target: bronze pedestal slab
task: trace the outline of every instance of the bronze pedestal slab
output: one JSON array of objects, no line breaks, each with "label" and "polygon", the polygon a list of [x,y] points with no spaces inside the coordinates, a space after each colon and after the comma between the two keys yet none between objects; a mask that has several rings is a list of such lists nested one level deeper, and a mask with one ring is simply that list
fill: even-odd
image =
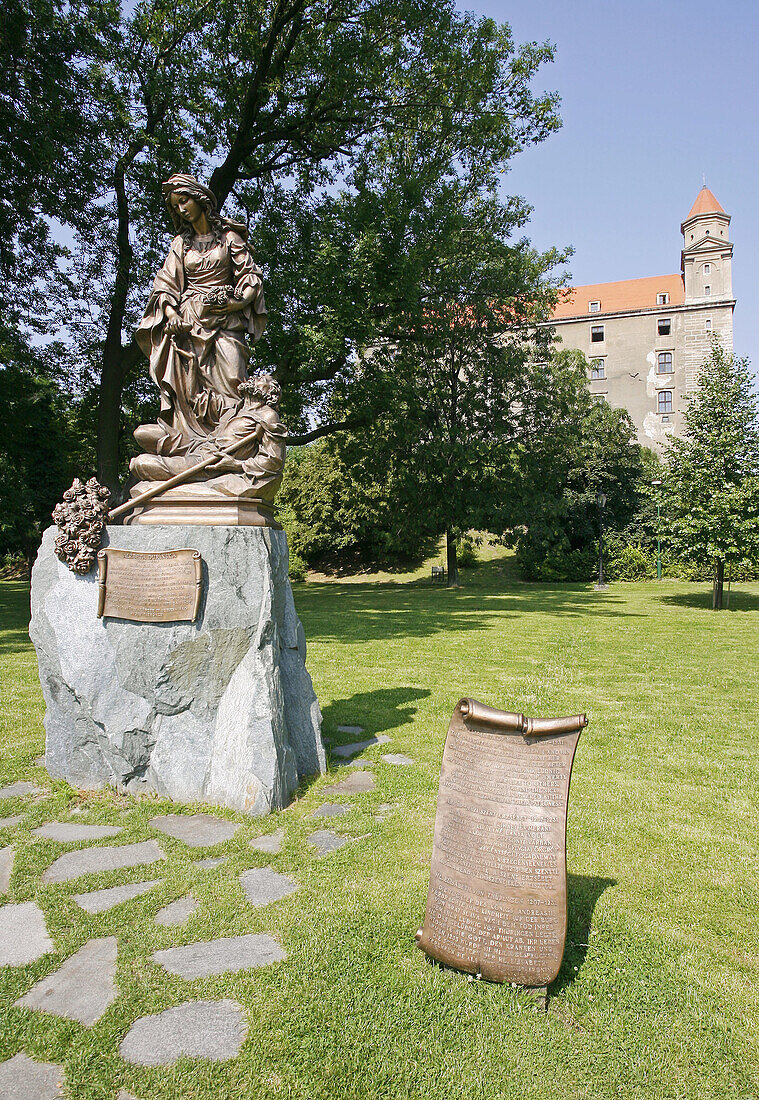
[{"label": "bronze pedestal slab", "polygon": [[416,936],[419,947],[439,962],[495,982],[511,982],[531,988],[547,986],[556,977],[562,961],[567,925],[566,862],[566,820],[571,769],[580,733],[587,723],[585,716],[542,720],[493,709],[471,699],[462,699],[454,710],[445,743],[436,816],[430,884],[424,926]]},{"label": "bronze pedestal slab", "polygon": [[[272,527],[281,531],[281,527],[276,519],[273,505],[268,501],[250,496],[228,495],[205,483],[194,483],[167,490],[138,507],[124,517],[124,525],[162,524],[167,525],[212,525]],[[150,488],[152,483],[143,482],[132,488],[132,497],[136,496]]]}]

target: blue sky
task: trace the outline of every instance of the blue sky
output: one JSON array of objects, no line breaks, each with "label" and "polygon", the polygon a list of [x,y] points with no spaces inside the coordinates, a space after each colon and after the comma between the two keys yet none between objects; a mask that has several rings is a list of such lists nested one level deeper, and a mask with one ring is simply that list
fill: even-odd
[{"label": "blue sky", "polygon": [[504,179],[504,192],[522,195],[535,207],[527,233],[538,248],[570,244],[576,249],[569,265],[573,283],[584,284],[680,271],[681,226],[706,176],[706,183],[732,218],[730,230],[734,243],[733,286],[736,302],[734,335],[736,354],[748,356],[755,372],[759,371],[759,327],[754,318],[759,292],[759,238],[759,75],[759,4],[754,0],[672,0],[621,2],[615,0],[485,0],[460,3],[458,7],[510,23],[517,42],[551,40],[556,46],[556,62],[543,68],[535,86],[560,92],[563,129],[517,157]]}]

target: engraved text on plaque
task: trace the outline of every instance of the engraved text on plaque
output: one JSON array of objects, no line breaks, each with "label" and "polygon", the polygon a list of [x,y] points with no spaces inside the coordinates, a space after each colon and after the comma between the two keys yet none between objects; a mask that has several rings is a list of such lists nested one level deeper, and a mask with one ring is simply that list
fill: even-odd
[{"label": "engraved text on plaque", "polygon": [[454,710],[444,750],[435,827],[430,883],[424,927],[417,936],[419,947],[438,961],[496,982],[512,981],[528,987],[545,986],[557,976],[563,955],[567,921],[566,890],[566,820],[570,775],[577,742],[586,722],[585,715],[544,721],[496,710],[472,700],[462,700]]},{"label": "engraved text on plaque", "polygon": [[200,552],[193,549],[182,549],[160,552],[139,552],[107,547],[98,553],[98,579],[99,585],[98,616],[119,618],[141,622],[194,621],[198,615],[202,592],[202,562]]}]

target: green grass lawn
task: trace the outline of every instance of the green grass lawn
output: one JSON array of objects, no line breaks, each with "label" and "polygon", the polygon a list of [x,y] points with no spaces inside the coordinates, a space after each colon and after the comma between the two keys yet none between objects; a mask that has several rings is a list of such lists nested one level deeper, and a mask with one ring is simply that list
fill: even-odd
[{"label": "green grass lawn", "polygon": [[[5,802],[0,815],[27,811],[19,831],[11,900],[38,899],[60,955],[0,973],[0,1060],[24,1049],[32,1058],[64,1064],[71,1098],[113,1100],[122,1086],[142,1100],[312,1100],[477,1098],[482,1099],[759,1098],[759,858],[757,844],[759,781],[757,661],[759,584],[734,590],[729,611],[712,613],[708,588],[675,582],[615,585],[600,593],[581,585],[520,585],[510,577],[508,561],[494,554],[455,591],[424,580],[301,583],[294,592],[309,643],[308,662],[324,715],[324,735],[334,743],[354,739],[335,732],[340,723],[390,735],[391,743],[363,754],[374,763],[376,791],[353,797],[351,814],[322,824],[309,818],[333,776],[314,780],[288,809],[265,820],[218,812],[245,825],[228,845],[229,863],[211,872],[195,869],[191,859],[213,854],[159,836],[168,858],[157,874],[142,868],[41,888],[40,874],[64,848],[30,836],[29,829],[51,818],[124,825],[119,844],[153,837],[147,820],[170,803],[103,792],[85,795],[48,779],[49,798]],[[432,964],[413,944],[425,907],[437,787],[444,737],[453,707],[462,694],[530,715],[590,714],[575,759],[568,826],[569,930],[564,962],[544,1015],[517,989],[478,982]],[[232,997],[245,1008],[251,1031],[238,1059],[221,1065],[184,1059],[171,1069],[139,1069],[121,1061],[117,1046],[134,1019],[192,998]],[[47,778],[32,762],[43,748],[41,697],[33,652],[26,635],[28,593],[20,581],[0,584],[3,780]],[[116,932],[119,938],[118,998],[93,1028],[11,1006],[17,997],[91,938]],[[149,957],[157,948],[243,932],[271,931],[288,951],[286,961],[260,970],[188,983],[161,970]],[[158,876],[165,882],[149,894],[99,916],[84,914],[70,899],[79,890]],[[293,877],[301,890],[264,909],[248,908],[237,879],[242,869],[267,865]],[[172,929],[153,924],[156,909],[191,889],[201,904],[185,926]],[[316,859],[305,837],[322,826],[359,838],[327,858]],[[249,849],[249,838],[285,826],[283,852],[273,858]],[[395,768],[380,759],[388,749],[413,756],[415,768]],[[375,817],[380,802],[393,805],[383,821]]]}]

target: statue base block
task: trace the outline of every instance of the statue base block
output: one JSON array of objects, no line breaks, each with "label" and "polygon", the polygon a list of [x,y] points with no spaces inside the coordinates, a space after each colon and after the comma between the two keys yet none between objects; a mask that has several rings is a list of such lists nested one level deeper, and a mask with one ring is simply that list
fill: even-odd
[{"label": "statue base block", "polygon": [[108,526],[102,545],[149,553],[190,547],[200,552],[203,564],[203,595],[197,621],[159,623],[97,617],[98,587],[96,571],[78,577],[54,555],[55,527],[45,533],[32,576],[32,615],[30,634],[36,648],[46,708],[46,767],[52,776],[66,779],[75,788],[94,789],[109,785],[130,793],[154,792],[177,801],[216,804],[258,816],[287,805],[302,778],[325,771],[325,754],[320,735],[321,714],[305,664],[305,637],[294,607],[288,576],[288,553],[285,532],[262,526],[161,526]]},{"label": "statue base block", "polygon": [[[142,525],[218,525],[272,527],[282,530],[275,518],[274,506],[271,502],[251,496],[245,496],[221,491],[208,483],[199,482],[179,486],[166,490],[124,516],[124,524],[129,526]],[[130,491],[133,498],[153,487],[157,483],[141,482]]]}]

